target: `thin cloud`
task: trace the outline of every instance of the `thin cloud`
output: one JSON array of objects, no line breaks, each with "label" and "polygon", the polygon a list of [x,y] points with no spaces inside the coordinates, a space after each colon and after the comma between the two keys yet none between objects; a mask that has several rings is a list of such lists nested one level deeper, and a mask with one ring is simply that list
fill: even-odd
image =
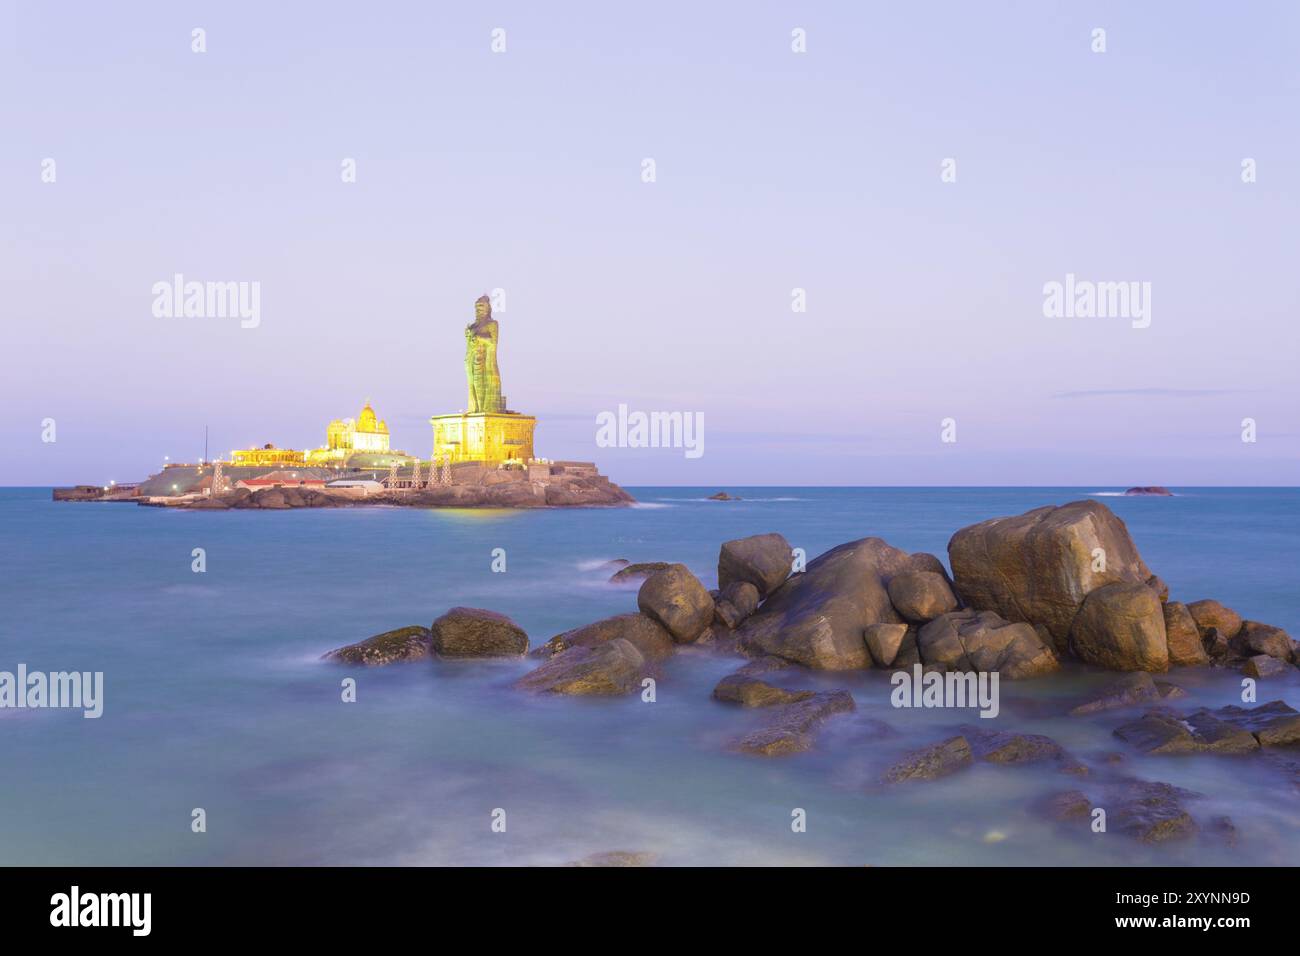
[{"label": "thin cloud", "polygon": [[1231,388],[1225,389],[1203,388],[1119,388],[1115,389],[1095,389],[1068,391],[1053,394],[1052,398],[1067,399],[1114,396],[1132,396],[1186,398],[1248,393],[1254,390]]}]

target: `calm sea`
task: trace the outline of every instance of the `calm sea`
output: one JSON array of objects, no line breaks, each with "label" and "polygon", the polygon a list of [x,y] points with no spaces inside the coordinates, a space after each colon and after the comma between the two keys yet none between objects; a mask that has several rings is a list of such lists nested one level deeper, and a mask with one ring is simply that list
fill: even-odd
[{"label": "calm sea", "polygon": [[[1089,784],[1047,769],[979,767],[948,779],[881,794],[868,786],[889,759],[969,718],[947,712],[893,711],[884,672],[809,677],[802,683],[851,688],[860,710],[831,724],[815,753],[777,760],[743,757],[723,749],[757,717],[710,701],[711,686],[738,663],[696,654],[677,655],[659,683],[657,701],[530,699],[508,686],[531,663],[424,663],[353,672],[318,660],[323,652],[396,626],[425,624],[454,604],[490,608],[513,616],[536,644],[567,628],[635,608],[635,589],[610,587],[596,565],[613,558],[684,561],[712,588],[722,540],[775,530],[812,556],[844,541],[875,534],[906,550],[944,551],[951,532],[968,523],[1115,489],[882,489],[729,488],[742,502],[706,502],[713,489],[632,488],[642,505],[631,509],[498,512],[388,509],[207,513],[51,501],[49,489],[0,489],[0,669],[103,671],[106,685],[104,717],[89,721],[74,711],[0,711],[0,864],[553,864],[608,850],[653,851],[664,864],[1179,863],[1300,864],[1300,806],[1295,789],[1261,760],[1223,757],[1129,758],[1127,772],[1188,787],[1204,795],[1188,805],[1200,819],[1227,813],[1241,833],[1235,849],[1200,839],[1153,849],[1114,834],[1066,835],[1025,809],[1037,795]],[[1214,596],[1247,616],[1300,632],[1300,489],[1185,489],[1175,498],[1103,498],[1127,523],[1145,559],[1182,601]],[[1109,731],[1122,719],[1053,717],[1054,700],[1099,684],[1106,676],[1081,672],[1004,688],[998,728],[1047,733],[1082,757],[1125,748]],[[1170,677],[1191,691],[1187,706],[1236,702],[1239,674],[1189,670]],[[1288,676],[1260,693],[1300,707],[1300,681]],[[351,673],[358,681],[356,703],[342,703],[340,681]],[[792,809],[807,811],[807,833],[791,832]],[[193,809],[206,811],[207,832],[191,832]],[[195,547],[206,550],[206,573],[190,570]],[[507,572],[490,570],[497,548],[506,550]],[[490,829],[497,809],[505,810],[506,833]],[[896,731],[879,737],[873,719]]]}]

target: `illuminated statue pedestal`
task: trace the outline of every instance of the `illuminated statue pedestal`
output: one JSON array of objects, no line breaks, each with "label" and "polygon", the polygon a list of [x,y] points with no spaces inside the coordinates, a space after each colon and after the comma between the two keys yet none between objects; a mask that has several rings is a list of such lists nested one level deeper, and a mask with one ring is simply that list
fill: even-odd
[{"label": "illuminated statue pedestal", "polygon": [[472,461],[488,463],[497,463],[509,460],[525,461],[534,458],[534,441],[535,417],[512,412],[487,412],[437,415],[430,419],[434,434],[433,459],[454,463]]}]

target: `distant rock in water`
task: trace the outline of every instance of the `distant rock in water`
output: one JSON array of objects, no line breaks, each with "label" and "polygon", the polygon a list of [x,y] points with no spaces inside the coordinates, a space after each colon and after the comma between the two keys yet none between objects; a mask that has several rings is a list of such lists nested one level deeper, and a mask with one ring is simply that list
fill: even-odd
[{"label": "distant rock in water", "polygon": [[1161,486],[1135,486],[1125,490],[1124,496],[1173,496],[1172,492]]},{"label": "distant rock in water", "polygon": [[628,564],[619,570],[610,577],[609,582],[614,583],[626,583],[647,578],[657,572],[666,570],[673,565],[668,562],[639,562]]},{"label": "distant rock in water", "polygon": [[744,500],[737,496],[731,496],[724,491],[720,491],[710,496],[709,496],[707,500],[725,501],[735,501]]}]

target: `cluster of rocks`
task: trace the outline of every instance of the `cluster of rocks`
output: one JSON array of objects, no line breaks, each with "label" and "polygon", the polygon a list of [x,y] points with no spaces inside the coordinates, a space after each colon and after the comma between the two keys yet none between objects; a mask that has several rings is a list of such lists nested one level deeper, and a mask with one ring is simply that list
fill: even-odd
[{"label": "cluster of rocks", "polygon": [[955,588],[968,607],[995,612],[1008,620],[1030,624],[1052,650],[1111,670],[1164,672],[1170,665],[1218,664],[1252,669],[1266,675],[1286,670],[1295,665],[1298,644],[1279,628],[1246,620],[1214,600],[1200,600],[1187,605],[1169,600],[1169,587],[1144,564],[1122,521],[1100,502],[1084,501],[1037,509],[1019,516],[993,519],[958,531],[948,544]]},{"label": "cluster of rocks", "polygon": [[[904,552],[875,537],[864,538],[832,548],[792,574],[792,548],[782,534],[768,533],[725,542],[718,553],[718,588],[710,592],[683,563],[615,563],[611,582],[640,582],[636,612],[608,618],[553,637],[534,653],[546,661],[519,683],[524,688],[561,693],[631,694],[678,647],[696,645],[832,671],[875,668],[995,672],[1005,679],[1035,678],[1056,671],[1065,657],[1120,671],[1160,672],[1176,665],[1216,663],[1237,666],[1258,677],[1294,668],[1299,644],[1279,628],[1244,619],[1216,601],[1170,602],[1168,588],[1144,563],[1121,520],[1100,502],[1084,501],[983,522],[955,532],[948,547],[953,577],[934,554]],[[527,637],[510,621],[518,636],[500,645],[514,655],[528,651]],[[478,636],[469,644],[484,657],[496,655]],[[457,608],[453,613],[491,618],[491,612]],[[1155,685],[1138,685],[1128,693],[1158,694]]]},{"label": "cluster of rocks", "polygon": [[[332,652],[329,658],[361,665],[425,658],[532,657],[541,663],[514,683],[517,689],[542,694],[612,696],[637,693],[683,648],[700,648],[750,659],[716,684],[712,697],[719,704],[757,711],[754,723],[729,749],[772,758],[809,750],[827,721],[856,710],[851,693],[790,687],[790,677],[811,670],[912,669],[945,672],[996,672],[1008,680],[1052,674],[1067,658],[1129,674],[1068,712],[1081,717],[1145,705],[1148,711],[1114,729],[1117,737],[1144,754],[1245,753],[1300,744],[1300,715],[1280,701],[1251,709],[1231,707],[1180,714],[1169,707],[1184,691],[1151,675],[1175,665],[1231,665],[1259,677],[1295,667],[1298,644],[1279,628],[1244,619],[1214,600],[1177,603],[1142,560],[1123,523],[1101,503],[1086,501],[983,522],[954,533],[948,548],[953,576],[935,555],[902,551],[875,537],[838,545],[792,573],[792,548],[781,534],[762,534],[725,542],[719,549],[716,590],[709,590],[683,563],[610,561],[614,583],[638,583],[636,609],[560,633],[530,651],[528,636],[510,618],[481,609],[453,608],[428,627],[402,628]],[[975,765],[1049,764],[1066,773],[1087,775],[1090,769],[1048,737],[964,726],[957,733],[904,755],[878,777],[882,787],[942,777]],[[1122,832],[1154,842],[1197,830],[1181,802],[1188,794],[1166,785],[1123,779],[1099,783],[1095,789],[1117,813]],[[1069,819],[1093,804],[1083,791],[1066,791],[1044,810],[1053,819]]]}]

